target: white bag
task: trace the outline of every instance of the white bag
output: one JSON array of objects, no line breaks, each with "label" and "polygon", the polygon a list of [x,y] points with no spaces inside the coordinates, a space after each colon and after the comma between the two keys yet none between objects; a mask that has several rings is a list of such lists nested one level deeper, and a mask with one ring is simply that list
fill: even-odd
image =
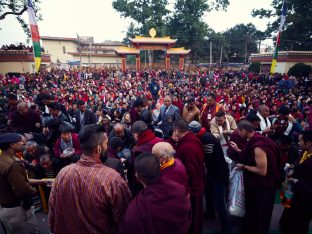
[{"label": "white bag", "polygon": [[236,216],[239,217],[244,217],[245,215],[245,195],[244,188],[243,175],[243,171],[241,170],[233,169],[230,175],[229,197],[228,202],[230,215]]}]

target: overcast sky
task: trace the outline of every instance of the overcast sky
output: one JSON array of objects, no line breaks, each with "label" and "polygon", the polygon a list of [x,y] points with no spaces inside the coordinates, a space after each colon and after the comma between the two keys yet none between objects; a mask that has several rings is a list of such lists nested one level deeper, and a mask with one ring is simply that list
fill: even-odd
[{"label": "overcast sky", "polygon": [[[43,0],[41,6],[41,13],[43,17],[43,21],[38,22],[40,36],[42,36],[76,37],[77,33],[81,36],[93,36],[96,42],[101,42],[105,40],[113,40],[122,41],[128,26],[132,20],[121,18],[118,12],[113,9],[111,0],[90,0],[86,1],[78,0]],[[221,32],[240,23],[253,23],[260,30],[264,30],[269,20],[254,18],[250,15],[253,8],[270,8],[271,0],[263,0],[259,1],[251,0],[230,0],[230,5],[226,12],[222,11],[207,13],[204,18],[206,23],[217,32]],[[0,44],[8,44],[13,43],[26,42],[26,36],[14,16],[9,16],[4,20],[0,20]],[[28,23],[28,16],[26,11],[23,16]]]}]

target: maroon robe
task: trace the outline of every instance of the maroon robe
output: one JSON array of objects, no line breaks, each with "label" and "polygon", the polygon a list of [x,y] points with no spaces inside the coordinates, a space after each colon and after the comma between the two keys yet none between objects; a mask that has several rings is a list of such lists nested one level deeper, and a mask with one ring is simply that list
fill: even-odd
[{"label": "maroon robe", "polygon": [[[235,129],[231,135],[229,141],[232,141],[236,143],[239,149],[243,149],[247,143],[248,142],[247,139],[241,137],[238,132],[238,129]],[[232,147],[228,147],[227,152],[228,157],[237,162],[241,161],[240,154],[241,153],[236,152]]]},{"label": "maroon robe", "polygon": [[[203,127],[208,131],[210,132],[210,121],[213,119],[220,108],[217,104],[216,102],[213,106],[209,107],[208,105],[204,105],[203,108],[202,112],[201,110],[201,115],[202,127]],[[210,117],[210,119],[207,118]]]},{"label": "maroon robe", "polygon": [[267,176],[261,176],[246,170],[244,175],[245,185],[246,186],[261,188],[275,188],[277,181],[279,177],[279,162],[280,154],[279,150],[277,146],[273,141],[266,137],[256,132],[254,136],[250,139],[241,153],[243,163],[250,166],[256,166],[254,151],[255,148],[259,148],[266,152],[267,160]]},{"label": "maroon robe", "polygon": [[143,187],[137,180],[135,176],[134,167],[134,161],[136,157],[142,153],[146,153],[144,152],[151,153],[152,149],[155,144],[163,141],[162,139],[157,137],[153,134],[151,130],[147,130],[140,136],[137,143],[132,150],[133,153],[131,158],[128,163],[128,172],[127,172],[129,187],[131,191],[133,198],[141,189],[142,191]]},{"label": "maroon robe", "polygon": [[255,133],[254,136],[250,139],[241,153],[243,163],[250,166],[256,166],[254,151],[255,148],[259,148],[265,151],[267,159],[267,175],[262,176],[244,169],[245,204],[246,212],[245,216],[244,231],[243,233],[269,233],[271,217],[274,205],[275,195],[275,189],[278,178],[279,172],[277,160],[279,156],[278,148],[273,141],[259,133]]},{"label": "maroon robe", "polygon": [[187,173],[189,177],[190,196],[191,200],[192,212],[192,223],[190,228],[189,233],[197,234],[202,232],[203,224],[203,204],[204,182],[205,175],[204,162],[204,154],[201,142],[193,133],[189,132],[182,138],[178,141],[176,153],[176,158],[180,159],[186,168]]},{"label": "maroon robe", "polygon": [[175,159],[175,160],[174,164],[161,170],[161,174],[162,176],[171,180],[175,182],[184,186],[186,190],[187,194],[189,194],[189,188],[188,181],[189,183],[188,175],[187,175],[185,167],[179,159]]},{"label": "maroon robe", "polygon": [[125,234],[132,233],[139,234],[186,234],[189,228],[191,220],[191,213],[190,202],[186,195],[184,186],[177,183],[166,178],[161,177],[158,181],[149,185],[136,196],[131,202],[128,207],[124,220],[119,227],[118,234]]}]

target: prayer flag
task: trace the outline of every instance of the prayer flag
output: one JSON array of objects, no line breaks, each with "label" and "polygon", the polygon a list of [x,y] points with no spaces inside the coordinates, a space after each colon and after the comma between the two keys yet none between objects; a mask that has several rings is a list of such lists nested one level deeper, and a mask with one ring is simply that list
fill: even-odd
[{"label": "prayer flag", "polygon": [[281,32],[282,32],[284,24],[285,24],[286,18],[287,9],[286,5],[285,0],[283,0],[282,9],[282,14],[280,19],[280,23],[278,31],[278,35],[277,35],[275,51],[273,55],[273,58],[270,71],[271,74],[275,73],[276,66],[277,62],[278,54],[280,43]]},{"label": "prayer flag", "polygon": [[33,5],[32,4],[31,0],[28,0],[28,7],[27,12],[28,10],[30,29],[32,38],[33,46],[34,59],[35,63],[36,72],[38,72],[40,68],[41,60],[41,54],[40,37],[37,23]]}]

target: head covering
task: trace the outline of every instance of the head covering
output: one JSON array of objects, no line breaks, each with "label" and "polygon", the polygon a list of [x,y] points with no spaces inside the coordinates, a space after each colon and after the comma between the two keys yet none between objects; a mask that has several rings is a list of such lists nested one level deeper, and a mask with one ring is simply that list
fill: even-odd
[{"label": "head covering", "polygon": [[7,133],[0,135],[0,144],[9,144],[19,142],[22,138],[22,136],[16,133]]},{"label": "head covering", "polygon": [[193,122],[190,122],[188,126],[189,126],[190,131],[192,131],[194,133],[198,133],[201,129],[202,127],[200,123],[196,121],[191,121]]}]

